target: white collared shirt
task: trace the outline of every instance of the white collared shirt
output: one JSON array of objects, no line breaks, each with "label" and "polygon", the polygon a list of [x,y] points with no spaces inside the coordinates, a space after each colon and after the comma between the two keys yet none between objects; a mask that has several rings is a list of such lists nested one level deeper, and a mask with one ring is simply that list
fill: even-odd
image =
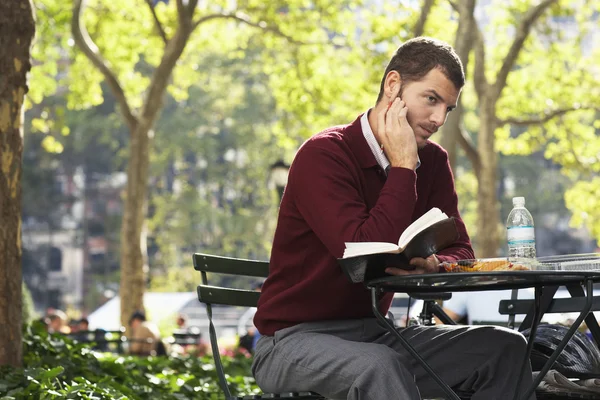
[{"label": "white collared shirt", "polygon": [[[378,143],[368,121],[368,114],[372,109],[368,109],[362,116],[360,121],[363,134],[377,162],[383,170],[387,173],[390,163],[385,154]],[[421,163],[418,157],[416,169],[418,169]]]}]

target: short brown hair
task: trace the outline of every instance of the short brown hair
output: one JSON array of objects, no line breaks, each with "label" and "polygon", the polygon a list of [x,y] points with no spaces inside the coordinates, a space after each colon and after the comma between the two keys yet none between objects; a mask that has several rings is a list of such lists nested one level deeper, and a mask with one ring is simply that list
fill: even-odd
[{"label": "short brown hair", "polygon": [[462,62],[452,47],[448,44],[442,41],[436,39],[425,37],[418,37],[409,40],[402,44],[397,50],[387,66],[381,82],[379,95],[377,101],[378,103],[383,96],[385,79],[390,71],[397,71],[400,75],[403,84],[420,80],[434,68],[439,68],[450,81],[455,85],[456,89],[460,89],[464,86],[465,80],[464,72]]}]

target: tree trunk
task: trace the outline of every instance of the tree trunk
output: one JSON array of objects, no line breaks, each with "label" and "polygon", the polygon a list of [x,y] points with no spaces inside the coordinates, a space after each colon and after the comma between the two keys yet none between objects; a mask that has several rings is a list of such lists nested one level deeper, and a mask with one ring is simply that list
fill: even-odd
[{"label": "tree trunk", "polygon": [[149,150],[151,139],[150,124],[140,121],[135,128],[130,137],[131,139],[127,172],[127,187],[124,202],[124,211],[121,230],[121,281],[120,285],[121,313],[121,323],[127,328],[128,320],[134,311],[144,311],[143,298],[145,286],[145,277],[148,270],[144,228],[147,206],[146,202],[148,185]]},{"label": "tree trunk", "polygon": [[448,115],[447,120],[442,129],[441,135],[440,144],[448,153],[449,162],[454,174],[456,175],[456,166],[458,137],[461,133],[460,132],[463,114],[463,107],[460,98],[459,98],[456,109]]},{"label": "tree trunk", "polygon": [[478,199],[477,246],[476,253],[478,257],[496,257],[498,248],[499,238],[499,213],[498,209],[496,188],[497,172],[497,156],[494,150],[495,138],[495,116],[494,112],[495,106],[494,102],[486,96],[481,99],[480,120],[480,129],[478,139],[478,145],[480,164],[480,170],[478,174]]},{"label": "tree trunk", "polygon": [[[466,77],[469,59],[469,55],[473,47],[474,41],[474,29],[478,29],[474,18],[475,0],[462,0],[457,5],[459,13],[459,18],[458,27],[455,39],[454,48],[462,62]],[[440,144],[447,150],[450,164],[454,173],[456,168],[457,146],[459,137],[461,134],[461,127],[463,115],[463,106],[459,97],[457,108],[447,116],[448,118],[443,128]]]},{"label": "tree trunk", "polygon": [[27,75],[31,68],[30,48],[35,32],[35,25],[31,0],[0,1],[0,365],[20,366],[22,362],[22,292],[21,251],[21,173],[23,144],[22,135],[22,111],[24,96],[28,89]]}]

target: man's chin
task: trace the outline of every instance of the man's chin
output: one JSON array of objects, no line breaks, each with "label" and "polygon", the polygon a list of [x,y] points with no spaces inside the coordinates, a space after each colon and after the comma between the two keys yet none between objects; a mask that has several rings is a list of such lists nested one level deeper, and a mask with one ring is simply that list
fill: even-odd
[{"label": "man's chin", "polygon": [[428,139],[420,138],[417,141],[417,146],[419,150],[425,148],[429,143]]}]

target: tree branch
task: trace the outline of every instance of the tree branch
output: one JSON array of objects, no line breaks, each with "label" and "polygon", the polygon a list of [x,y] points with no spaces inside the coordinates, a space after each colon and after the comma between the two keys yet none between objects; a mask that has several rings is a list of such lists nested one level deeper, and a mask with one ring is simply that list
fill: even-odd
[{"label": "tree branch", "polygon": [[210,14],[202,17],[195,21],[193,25],[194,29],[201,24],[214,19],[232,19],[250,26],[261,29],[264,31],[273,33],[284,38],[291,43],[300,45],[315,44],[323,44],[325,43],[309,42],[305,42],[299,41],[284,33],[278,27],[268,26],[265,21],[257,22],[251,21],[247,15],[240,13],[221,13],[217,14]]},{"label": "tree branch", "polygon": [[133,132],[138,122],[137,118],[133,115],[130,107],[127,101],[124,91],[117,78],[99,52],[98,48],[92,40],[83,24],[82,17],[85,7],[84,0],[74,0],[74,4],[71,25],[72,34],[75,42],[81,50],[92,63],[104,76],[119,105],[120,110],[125,119],[127,125],[130,131]]},{"label": "tree branch", "polygon": [[478,29],[476,21],[474,17],[475,0],[467,0],[460,3],[456,9],[459,15],[458,22],[458,27],[454,47],[457,54],[462,62],[464,70],[466,76],[468,68],[469,56],[476,39],[476,34],[473,33],[474,30]]},{"label": "tree branch", "polygon": [[549,113],[547,113],[543,116],[538,118],[524,119],[513,118],[509,118],[502,120],[498,119],[497,122],[500,126],[508,124],[519,126],[523,126],[538,125],[543,124],[555,118],[574,111],[589,110],[596,110],[600,111],[600,108],[592,107],[575,106],[570,108],[558,109],[553,111]]},{"label": "tree branch", "polygon": [[186,9],[183,3],[183,0],[176,0],[177,14],[178,12],[178,18],[180,26],[185,24],[186,22],[186,18],[185,18],[187,14]]},{"label": "tree branch", "polygon": [[188,3],[188,7],[189,15],[193,16],[193,15],[198,3],[198,0],[189,0]]},{"label": "tree branch", "polygon": [[421,12],[418,20],[415,25],[413,29],[413,33],[414,37],[422,36],[424,32],[424,28],[430,12],[432,8],[435,3],[435,0],[423,0],[423,4],[421,8]]},{"label": "tree branch", "polygon": [[486,65],[485,54],[485,43],[483,35],[476,21],[473,22],[475,26],[474,31],[476,35],[475,42],[475,46],[474,83],[474,87],[478,97],[481,100],[486,94],[489,84],[485,74]]},{"label": "tree branch", "polygon": [[[153,72],[140,115],[140,122],[146,126],[151,127],[155,120],[162,104],[163,96],[176,63],[183,52],[193,30],[191,22],[194,10],[178,7],[178,11],[185,13],[179,16],[179,20],[184,22],[179,25],[174,35],[168,42],[165,48],[163,55],[159,64]],[[182,0],[177,0],[179,5]]]},{"label": "tree branch", "polygon": [[153,17],[155,24],[156,27],[165,45],[167,44],[168,40],[165,32],[161,22],[160,21],[157,14],[156,13],[151,0],[146,0],[147,5],[148,5]]},{"label": "tree branch", "polygon": [[472,165],[474,171],[478,174],[481,169],[481,161],[476,147],[474,143],[470,137],[467,132],[462,125],[459,128],[458,142],[463,150],[465,151],[467,157],[470,161]]},{"label": "tree branch", "polygon": [[465,30],[457,33],[457,38],[462,32],[470,38],[464,41],[462,48],[456,47],[457,53],[461,59],[466,73],[468,62],[468,55],[472,48],[475,47],[474,86],[477,94],[480,100],[485,92],[488,85],[487,79],[485,75],[485,42],[482,33],[474,16],[475,0],[469,0],[465,2],[461,2],[457,3],[452,0],[447,0],[453,10],[459,14],[459,31],[461,28]]},{"label": "tree branch", "polygon": [[497,75],[492,92],[497,100],[506,84],[506,81],[509,73],[513,67],[524,44],[531,30],[532,26],[535,22],[545,11],[549,7],[559,0],[544,0],[536,6],[529,9],[524,15],[519,25],[516,30],[516,35],[512,44]]}]

